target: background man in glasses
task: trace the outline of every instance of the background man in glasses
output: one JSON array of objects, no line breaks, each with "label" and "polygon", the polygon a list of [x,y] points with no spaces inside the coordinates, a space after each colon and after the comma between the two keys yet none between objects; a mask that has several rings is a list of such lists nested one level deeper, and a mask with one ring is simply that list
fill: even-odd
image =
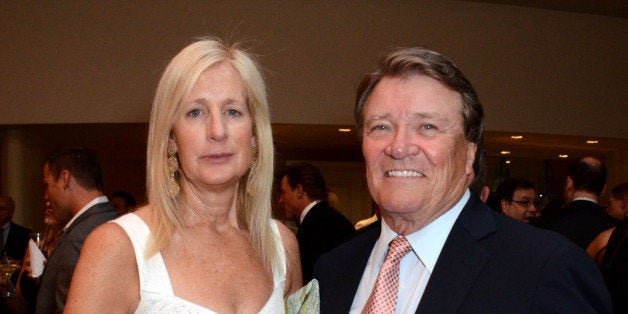
[{"label": "background man in glasses", "polygon": [[531,219],[537,216],[538,210],[536,200],[536,192],[532,182],[524,178],[509,178],[500,184],[496,192],[497,196],[499,200],[502,213],[510,217],[524,222],[529,223]]}]

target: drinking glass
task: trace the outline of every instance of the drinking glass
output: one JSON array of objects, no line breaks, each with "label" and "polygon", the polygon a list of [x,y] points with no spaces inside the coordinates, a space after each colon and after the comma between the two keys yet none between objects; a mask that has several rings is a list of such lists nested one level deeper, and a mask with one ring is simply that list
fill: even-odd
[{"label": "drinking glass", "polygon": [[0,260],[0,270],[2,275],[4,276],[7,283],[0,286],[0,294],[4,297],[11,297],[15,296],[15,287],[12,282],[11,277],[16,271],[20,269],[21,265],[21,261],[9,257],[5,257]]},{"label": "drinking glass", "polygon": [[33,232],[35,233],[31,233],[31,238],[35,243],[37,247],[41,250],[43,246],[44,242],[44,234],[40,232]]}]

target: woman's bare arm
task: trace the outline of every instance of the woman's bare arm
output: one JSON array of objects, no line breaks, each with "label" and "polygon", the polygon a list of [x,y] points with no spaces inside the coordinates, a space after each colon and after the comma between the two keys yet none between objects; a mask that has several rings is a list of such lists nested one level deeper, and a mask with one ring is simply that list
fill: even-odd
[{"label": "woman's bare arm", "polygon": [[299,248],[296,238],[293,232],[281,222],[277,221],[284,248],[286,252],[287,268],[286,281],[285,296],[292,294],[303,286],[301,268]]},{"label": "woman's bare arm", "polygon": [[95,230],[90,234],[84,243],[80,257],[74,273],[64,313],[132,313],[137,308],[140,299],[139,286],[139,278],[133,246],[128,236],[120,226],[114,223],[106,223]]}]

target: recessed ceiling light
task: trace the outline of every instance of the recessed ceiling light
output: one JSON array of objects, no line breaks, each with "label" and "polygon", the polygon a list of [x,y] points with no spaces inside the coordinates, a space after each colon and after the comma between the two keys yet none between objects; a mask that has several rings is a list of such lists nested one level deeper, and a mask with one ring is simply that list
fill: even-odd
[{"label": "recessed ceiling light", "polygon": [[561,154],[557,156],[560,158],[568,158],[568,155],[566,154]]},{"label": "recessed ceiling light", "polygon": [[524,137],[521,135],[513,135],[512,134],[511,139],[521,139]]},{"label": "recessed ceiling light", "polygon": [[589,144],[598,144],[598,140],[587,140],[586,143]]},{"label": "recessed ceiling light", "polygon": [[505,151],[501,151],[500,154],[503,155],[507,155],[511,153],[512,152],[508,151],[504,150]]},{"label": "recessed ceiling light", "polygon": [[339,128],[338,131],[343,133],[347,133],[351,131],[351,129],[349,128]]}]

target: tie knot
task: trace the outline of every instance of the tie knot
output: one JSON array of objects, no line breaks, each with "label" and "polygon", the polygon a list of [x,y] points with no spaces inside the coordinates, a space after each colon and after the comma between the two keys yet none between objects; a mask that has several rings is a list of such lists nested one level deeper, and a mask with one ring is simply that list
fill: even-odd
[{"label": "tie knot", "polygon": [[390,243],[389,247],[389,251],[391,251],[387,254],[392,258],[399,259],[403,258],[404,256],[412,250],[412,248],[408,240],[404,237],[398,237],[394,239]]}]

